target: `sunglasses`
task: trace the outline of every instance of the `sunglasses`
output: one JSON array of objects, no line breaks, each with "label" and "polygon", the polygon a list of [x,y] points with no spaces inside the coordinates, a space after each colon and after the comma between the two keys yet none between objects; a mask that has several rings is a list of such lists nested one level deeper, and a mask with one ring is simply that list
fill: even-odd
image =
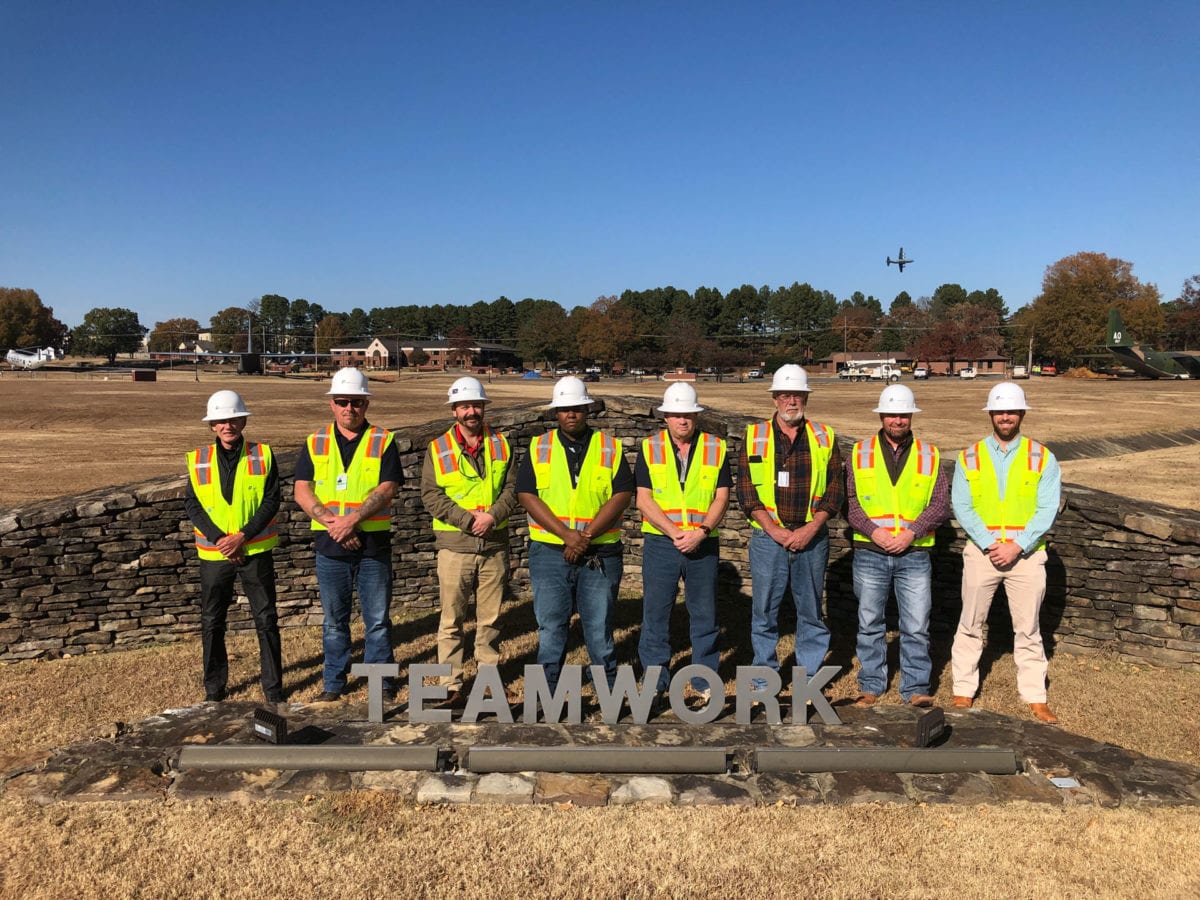
[{"label": "sunglasses", "polygon": [[357,410],[364,408],[367,404],[367,400],[360,398],[337,398],[332,401],[339,408],[351,407]]}]

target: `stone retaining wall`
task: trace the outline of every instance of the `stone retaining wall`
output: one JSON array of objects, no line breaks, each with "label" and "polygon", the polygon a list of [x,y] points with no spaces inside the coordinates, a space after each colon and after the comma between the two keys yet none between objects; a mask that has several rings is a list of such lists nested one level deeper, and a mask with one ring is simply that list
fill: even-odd
[{"label": "stone retaining wall", "polygon": [[[186,478],[178,476],[0,510],[0,661],[130,647],[141,643],[173,641],[199,630],[197,563],[183,506]],[[1104,492],[1065,486],[1063,507],[1051,538],[1048,593],[1042,624],[1050,644],[1082,651],[1109,647],[1125,658],[1200,672],[1200,517],[1194,512],[1130,500]],[[406,479],[395,507],[393,539],[396,602],[399,607],[430,608],[437,604],[436,570],[431,527],[418,496],[424,446],[446,426],[441,422],[396,431]],[[276,559],[281,623],[287,626],[321,622],[308,521],[291,499],[291,468],[297,449],[276,447],[285,489]],[[963,534],[953,522],[939,532],[935,556],[934,639],[946,643],[958,617]],[[845,521],[834,521],[826,607],[836,634],[853,635],[855,613]],[[632,463],[637,441],[662,425],[653,415],[654,402],[643,398],[609,398],[593,421],[623,438]],[[735,505],[722,528],[722,585],[727,595],[749,595],[748,528]],[[523,453],[531,437],[547,428],[548,414],[531,405],[493,412],[491,419]],[[528,591],[525,521],[520,515],[512,522],[512,589],[519,595]],[[639,518],[632,508],[626,519],[626,589],[640,594]],[[705,414],[700,417],[703,428],[728,435],[734,460],[749,417]],[[230,615],[230,628],[251,628],[244,601]],[[1000,635],[1008,625],[1003,602],[994,605],[992,625]],[[845,455],[853,438],[839,435]]]}]

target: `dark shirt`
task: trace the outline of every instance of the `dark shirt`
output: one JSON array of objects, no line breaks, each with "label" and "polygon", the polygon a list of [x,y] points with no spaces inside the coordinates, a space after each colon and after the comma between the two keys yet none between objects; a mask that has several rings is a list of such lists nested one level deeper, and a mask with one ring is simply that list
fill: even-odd
[{"label": "dark shirt", "polygon": [[[929,504],[914,522],[912,531],[918,539],[934,531],[950,517],[950,481],[944,467],[939,466]],[[855,531],[869,538],[876,526],[863,510],[858,500],[852,459],[846,461],[847,520]],[[878,434],[878,444],[884,459],[891,483],[896,486],[905,466],[913,444],[912,433],[894,449],[881,428]],[[866,543],[859,541],[854,544],[854,548],[884,553],[888,552],[872,542]],[[904,552],[924,552],[931,548],[913,546]]]},{"label": "dark shirt", "polygon": [[[275,460],[273,455],[265,481],[263,498],[259,507],[240,531],[249,539],[262,532],[274,518],[279,509],[281,500],[280,484]],[[222,495],[227,503],[233,503],[235,477],[244,441],[243,437],[232,449],[226,450],[219,441],[215,442],[217,466]],[[193,524],[210,543],[215,543],[226,534],[214,524],[195,494],[191,478],[189,476],[185,506],[185,510]]]},{"label": "dark shirt", "polygon": [[[558,429],[558,437],[566,453],[567,464],[572,478],[572,487],[575,486],[589,447],[593,431],[589,426],[579,440],[574,440]],[[538,494],[531,452],[526,452],[518,467],[516,485],[516,493]],[[612,481],[612,494],[633,493],[635,489],[635,481],[623,453],[615,466]],[[587,554],[602,557],[620,556],[623,551],[621,540],[608,544],[592,544]],[[557,547],[561,551],[562,545],[546,544]]]},{"label": "dark shirt", "polygon": [[[356,532],[362,546],[361,550],[351,551],[342,547],[324,530],[317,530],[315,534],[314,549],[322,555],[335,558],[354,558],[360,556],[375,558],[391,554],[390,530]],[[403,473],[398,451],[394,439],[383,452],[380,462],[379,483],[394,482],[399,486],[403,484]],[[352,438],[346,438],[335,425],[333,432],[344,469],[348,469],[360,442],[370,425],[364,421],[363,429]],[[298,455],[295,470],[295,480],[311,482],[315,479],[315,468],[306,443]]]},{"label": "dark shirt", "polygon": [[[681,485],[685,484],[687,473],[690,469],[696,450],[703,438],[703,433],[698,430],[692,439],[685,465],[679,466],[678,449],[671,440],[671,447],[676,456],[676,465]],[[653,489],[647,462],[643,453],[640,449],[635,462],[634,475],[637,488]],[[728,453],[719,470],[716,487],[732,488],[733,483]]]},{"label": "dark shirt", "polygon": [[[796,440],[790,440],[783,434],[776,421],[772,423],[776,472],[774,491],[779,522],[787,529],[795,529],[805,524],[809,505],[812,460],[807,437],[807,420],[802,417],[797,426]],[[835,440],[826,469],[826,488],[814,511],[825,511],[832,519],[840,514],[845,497],[840,451]],[[765,508],[751,479],[748,461],[748,447],[743,445],[739,455],[737,486],[738,502],[749,519],[753,511]],[[788,471],[788,484],[782,488],[779,484],[778,472]]]}]

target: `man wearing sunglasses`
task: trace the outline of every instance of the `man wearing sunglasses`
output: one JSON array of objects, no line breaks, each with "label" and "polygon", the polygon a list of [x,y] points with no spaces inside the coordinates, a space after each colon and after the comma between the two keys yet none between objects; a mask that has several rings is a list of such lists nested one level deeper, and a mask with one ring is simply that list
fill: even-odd
[{"label": "man wearing sunglasses", "polygon": [[[296,463],[295,500],[312,520],[311,528],[315,533],[316,568],[323,615],[324,686],[318,702],[338,701],[345,689],[351,649],[350,621],[353,593],[356,587],[365,630],[364,663],[394,663],[390,630],[390,604],[392,588],[390,527],[392,502],[404,476],[391,432],[367,422],[370,393],[366,376],[354,367],[340,369],[332,378],[329,393],[333,423],[308,437]],[[385,695],[395,693],[390,682],[385,682]]]},{"label": "man wearing sunglasses", "polygon": [[199,561],[203,673],[206,701],[224,701],[228,676],[228,659],[225,642],[227,610],[233,601],[234,580],[238,577],[248,600],[259,643],[261,684],[267,703],[283,702],[281,651],[272,549],[277,545],[276,514],[280,505],[279,478],[271,449],[267,444],[247,441],[242,437],[249,412],[238,392],[223,389],[210,396],[204,420],[215,436],[215,442],[187,453],[189,480],[185,509],[193,525]]}]

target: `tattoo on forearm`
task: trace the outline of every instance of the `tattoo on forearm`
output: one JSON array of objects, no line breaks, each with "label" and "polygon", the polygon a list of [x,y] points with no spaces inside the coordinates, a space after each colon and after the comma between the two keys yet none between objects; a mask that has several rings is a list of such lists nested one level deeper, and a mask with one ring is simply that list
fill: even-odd
[{"label": "tattoo on forearm", "polygon": [[328,510],[322,502],[318,501],[311,506],[310,515],[314,520],[319,520],[327,514]]},{"label": "tattoo on forearm", "polygon": [[363,520],[369,518],[389,504],[392,498],[390,490],[382,487],[374,490],[368,496],[362,503],[359,509],[360,516]]}]

